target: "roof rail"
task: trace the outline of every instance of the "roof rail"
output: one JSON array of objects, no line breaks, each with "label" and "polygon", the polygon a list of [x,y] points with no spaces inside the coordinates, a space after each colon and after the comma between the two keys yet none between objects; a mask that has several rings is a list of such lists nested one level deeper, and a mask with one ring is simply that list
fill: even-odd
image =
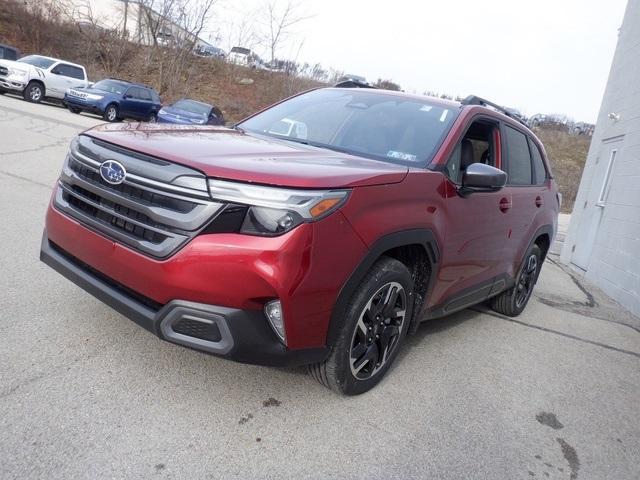
[{"label": "roof rail", "polygon": [[372,85],[355,80],[351,79],[347,79],[347,80],[340,81],[334,85],[334,88],[376,88],[372,86]]},{"label": "roof rail", "polygon": [[517,121],[525,126],[526,124],[523,118],[512,110],[494,103],[478,96],[473,95],[469,95],[460,102],[463,105],[477,105],[481,106],[490,107]]},{"label": "roof rail", "polygon": [[135,83],[128,80],[113,77],[109,77],[106,79],[111,80],[118,81],[131,84],[133,84]]}]

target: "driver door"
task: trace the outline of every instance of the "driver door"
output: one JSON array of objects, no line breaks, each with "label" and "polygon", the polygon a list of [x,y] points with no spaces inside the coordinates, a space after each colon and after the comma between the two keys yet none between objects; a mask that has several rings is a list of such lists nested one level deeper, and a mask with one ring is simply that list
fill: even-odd
[{"label": "driver door", "polygon": [[67,89],[72,88],[80,83],[78,75],[83,75],[82,69],[63,63],[58,63],[51,67],[49,71],[46,74],[47,79],[46,84],[46,94],[48,97],[63,98]]},{"label": "driver door", "polygon": [[500,168],[500,134],[499,125],[488,120],[480,119],[470,124],[465,134],[459,141],[443,173],[446,177],[443,190],[445,194],[444,237],[442,248],[442,263],[430,302],[430,306],[443,306],[445,310],[453,311],[481,301],[488,297],[495,282],[500,280],[507,268],[504,256],[507,239],[511,233],[507,216],[509,199],[503,190],[495,192],[477,192],[461,196],[458,192],[463,173],[470,164],[479,162]]}]

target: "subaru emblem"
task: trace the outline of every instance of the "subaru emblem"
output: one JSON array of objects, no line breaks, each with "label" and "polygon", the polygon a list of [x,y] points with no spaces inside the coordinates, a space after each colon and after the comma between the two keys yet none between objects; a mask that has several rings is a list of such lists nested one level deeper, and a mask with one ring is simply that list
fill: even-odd
[{"label": "subaru emblem", "polygon": [[121,184],[125,180],[126,174],[126,170],[123,165],[116,161],[112,160],[107,160],[100,165],[100,175],[107,183],[115,185]]}]

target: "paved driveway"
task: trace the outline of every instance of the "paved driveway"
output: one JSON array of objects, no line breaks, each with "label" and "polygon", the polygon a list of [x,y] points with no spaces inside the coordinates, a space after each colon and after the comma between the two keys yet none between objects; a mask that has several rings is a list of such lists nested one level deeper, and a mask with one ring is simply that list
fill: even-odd
[{"label": "paved driveway", "polygon": [[88,295],[37,261],[45,207],[72,135],[100,121],[88,116],[73,115],[59,107],[30,104],[7,96],[0,98],[0,334],[0,479],[141,478],[217,478],[510,479],[639,479],[640,470],[640,324],[595,289],[561,269],[551,256],[526,313],[514,320],[479,309],[463,311],[448,318],[424,324],[402,352],[394,370],[374,391],[356,398],[339,397],[317,384],[301,370],[286,370],[237,364],[164,343]]}]

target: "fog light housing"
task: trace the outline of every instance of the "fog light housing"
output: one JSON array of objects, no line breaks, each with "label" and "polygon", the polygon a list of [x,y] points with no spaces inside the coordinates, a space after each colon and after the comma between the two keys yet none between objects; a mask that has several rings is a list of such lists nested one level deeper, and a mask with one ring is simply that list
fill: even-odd
[{"label": "fog light housing", "polygon": [[286,337],[285,333],[283,316],[282,311],[281,304],[280,300],[274,300],[267,303],[264,308],[264,312],[272,328],[281,341],[286,345]]}]

